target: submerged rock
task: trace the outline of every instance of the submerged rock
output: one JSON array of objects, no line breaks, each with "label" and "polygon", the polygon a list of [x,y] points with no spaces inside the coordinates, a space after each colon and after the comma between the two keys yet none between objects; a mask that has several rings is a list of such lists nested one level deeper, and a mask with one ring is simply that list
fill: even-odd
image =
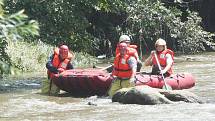
[{"label": "submerged rock", "polygon": [[181,101],[189,103],[200,103],[200,104],[204,102],[198,97],[198,96],[193,93],[190,92],[186,90],[177,90],[171,91],[163,90],[159,90],[159,92],[165,96],[167,98],[172,101],[178,102],[176,101]]},{"label": "submerged rock", "polygon": [[145,86],[139,86],[128,88],[124,88],[116,92],[112,99],[113,102],[117,102],[125,104],[137,104],[146,105],[165,104],[172,104],[177,102],[180,101],[192,103],[202,103],[202,102],[199,98],[199,97],[192,93],[184,90],[168,90],[152,88],[144,85]]}]

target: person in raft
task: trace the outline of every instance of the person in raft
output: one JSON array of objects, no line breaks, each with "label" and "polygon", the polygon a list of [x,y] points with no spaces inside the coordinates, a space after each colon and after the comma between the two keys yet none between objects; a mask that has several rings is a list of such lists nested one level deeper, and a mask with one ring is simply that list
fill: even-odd
[{"label": "person in raft", "polygon": [[140,72],[142,65],[142,63],[140,59],[139,60],[139,56],[137,50],[137,45],[132,44],[131,46],[131,40],[129,36],[127,35],[121,35],[119,39],[119,43],[117,45],[116,50],[116,54],[115,52],[116,56],[119,52],[119,44],[122,43],[126,43],[128,47],[128,49],[129,51],[134,53],[134,56],[137,60],[137,72]]},{"label": "person in raft", "polygon": [[111,98],[115,93],[117,91],[122,88],[126,88],[128,87],[135,86],[135,79],[137,64],[137,60],[134,56],[134,52],[132,52],[128,50],[129,48],[127,44],[125,43],[121,43],[117,46],[119,46],[119,52],[116,56],[114,60],[114,67],[111,76],[113,76],[114,80],[112,83],[108,93]]},{"label": "person in raft", "polygon": [[43,80],[42,87],[42,93],[44,94],[55,95],[59,93],[60,91],[60,90],[52,81],[52,77],[53,79],[54,74],[59,74],[65,70],[72,69],[73,69],[73,64],[72,66],[71,61],[74,57],[74,53],[73,52],[69,50],[68,46],[64,45],[59,46],[61,47],[55,49],[54,52],[49,58],[46,64],[47,71],[48,77],[49,78],[44,81]]},{"label": "person in raft", "polygon": [[[167,48],[166,41],[160,38],[155,42],[155,45],[156,51],[152,50],[150,55],[145,61],[145,66],[152,66],[152,74],[154,75],[163,74],[165,78],[166,77],[170,76],[173,72],[173,65],[174,61],[173,60],[174,56],[174,52],[172,50],[168,49]],[[159,69],[156,58],[155,57],[155,53],[157,56],[159,64],[160,62],[161,70],[159,70]]]}]

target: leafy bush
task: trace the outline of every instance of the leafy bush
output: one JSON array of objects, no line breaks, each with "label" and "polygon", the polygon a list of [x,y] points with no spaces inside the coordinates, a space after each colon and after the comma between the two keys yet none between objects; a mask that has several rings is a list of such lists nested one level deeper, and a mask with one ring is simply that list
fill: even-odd
[{"label": "leafy bush", "polygon": [[35,72],[35,71],[39,72],[44,71],[46,70],[45,65],[46,61],[47,63],[48,56],[52,53],[53,49],[53,47],[46,45],[40,41],[36,43],[28,43],[24,41],[17,41],[15,42],[11,41],[9,42],[8,43],[7,52],[11,60],[12,65],[24,72]]},{"label": "leafy bush", "polygon": [[[213,43],[211,38],[213,34],[203,31],[203,28],[200,26],[201,20],[197,14],[188,10],[187,9],[188,18],[182,18],[188,21],[182,21],[181,18],[187,16],[182,16],[182,11],[174,7],[168,6],[167,7],[159,0],[54,0],[48,1],[44,0],[40,1],[34,0],[20,0],[18,1],[10,0],[5,1],[7,7],[6,7],[9,12],[13,12],[24,8],[27,15],[34,19],[39,21],[40,25],[40,37],[43,42],[53,45],[57,45],[60,43],[65,43],[76,51],[80,51],[90,53],[91,55],[95,55],[95,53],[104,54],[104,46],[105,41],[111,42],[113,49],[116,45],[118,38],[121,34],[130,34],[136,45],[151,47],[148,49],[153,49],[155,40],[160,37],[166,40],[170,48],[183,53],[196,53],[205,50],[205,46],[212,47]],[[141,53],[146,48],[140,48]]]},{"label": "leafy bush", "polygon": [[[127,12],[129,13],[127,21],[128,26],[126,28],[126,32],[129,33],[134,36],[138,37],[142,34],[144,38],[145,43],[154,43],[154,41],[160,37],[166,39],[168,43],[171,43],[170,47],[174,48],[183,53],[196,53],[205,50],[205,46],[202,45],[207,44],[205,45],[209,46],[213,45],[212,38],[214,34],[204,31],[202,27],[200,26],[201,22],[201,18],[199,17],[197,13],[188,11],[188,14],[187,21],[182,22],[181,17],[182,12],[178,9],[173,7],[169,7],[168,10],[164,5],[164,4],[159,1],[155,0],[142,0],[138,1],[134,1],[130,2],[130,6],[127,8]],[[140,44],[143,44],[140,39]]]},{"label": "leafy bush", "polygon": [[[47,60],[49,57],[49,56],[53,54],[54,47],[50,46],[45,44],[40,41],[39,42],[29,43],[25,41],[18,41],[14,42],[10,41],[11,42],[8,42],[7,52],[11,60],[12,65],[17,68],[23,72],[44,72],[46,71],[46,67],[45,67]],[[97,63],[97,59],[96,59],[88,54],[80,52],[81,53],[76,52],[75,55],[75,59],[71,62],[73,63],[75,68],[93,67],[93,64]]]},{"label": "leafy bush", "polygon": [[87,68],[85,67],[89,68],[92,68],[94,64],[98,63],[98,60],[94,57],[86,53],[81,52],[79,53],[75,53],[75,59],[73,61],[74,67],[77,68]]},{"label": "leafy bush", "polygon": [[208,32],[204,31],[202,27],[200,26],[201,22],[201,19],[196,12],[189,12],[188,20],[184,22],[182,22],[177,19],[167,23],[171,31],[170,32],[171,37],[175,38],[178,42],[178,50],[183,53],[196,53],[200,52],[205,51],[205,46],[210,46],[208,47],[215,48],[213,47],[214,43],[212,38],[214,35],[215,34]]},{"label": "leafy bush", "polygon": [[[4,67],[5,64],[7,65],[8,69],[6,69],[7,70],[11,70],[11,61],[7,53],[6,54],[6,49],[9,41],[14,41],[22,39],[22,38],[32,36],[39,35],[38,31],[39,29],[38,24],[37,22],[33,20],[29,20],[28,18],[29,17],[24,14],[24,10],[22,10],[13,14],[6,14],[4,13],[4,9],[2,9],[3,1],[4,0],[0,0],[0,61],[4,63],[4,64],[0,64],[1,67]],[[13,71],[4,71],[6,70],[5,69],[1,69],[1,75],[5,73],[11,72]]]}]

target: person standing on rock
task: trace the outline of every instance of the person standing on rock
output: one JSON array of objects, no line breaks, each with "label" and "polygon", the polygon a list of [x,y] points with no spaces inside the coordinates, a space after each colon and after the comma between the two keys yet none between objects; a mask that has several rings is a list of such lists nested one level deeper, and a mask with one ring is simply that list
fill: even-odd
[{"label": "person standing on rock", "polygon": [[125,43],[121,43],[117,46],[119,46],[119,52],[116,56],[114,60],[114,67],[112,73],[112,75],[114,79],[112,82],[111,86],[108,93],[111,98],[115,93],[117,91],[122,88],[126,88],[128,87],[135,86],[135,78],[137,66],[137,60],[134,56],[134,53],[129,51],[128,45]]},{"label": "person standing on rock", "polygon": [[128,47],[128,51],[129,51],[134,54],[135,59],[136,57],[137,63],[137,72],[140,72],[142,65],[142,63],[140,59],[139,60],[139,56],[137,50],[137,45],[131,44],[131,40],[129,36],[127,35],[121,35],[119,39],[119,42],[116,48],[116,50],[115,54],[117,55],[119,52],[119,44],[122,43],[126,43]]}]

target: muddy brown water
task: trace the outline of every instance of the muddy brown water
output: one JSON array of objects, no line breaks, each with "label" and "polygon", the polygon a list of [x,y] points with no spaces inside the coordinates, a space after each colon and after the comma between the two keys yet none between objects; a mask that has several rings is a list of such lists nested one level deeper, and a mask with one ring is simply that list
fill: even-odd
[{"label": "muddy brown water", "polygon": [[[187,90],[197,94],[201,99],[207,103],[201,104],[182,103],[176,104],[148,105],[124,104],[114,103],[109,99],[105,97],[99,97],[95,96],[84,98],[75,98],[70,96],[66,94],[63,94],[59,97],[41,95],[38,83],[28,84],[28,88],[22,87],[21,89],[17,89],[9,91],[2,91],[0,94],[0,121],[49,121],[47,120],[53,121],[57,120],[70,121],[110,121],[114,120],[115,121],[145,121],[143,120],[150,121],[215,121],[215,53],[207,53],[199,55],[189,55],[176,57],[175,62],[174,69],[175,73],[180,73],[185,72],[192,73],[197,80],[196,85],[192,88]],[[35,78],[35,82],[40,82],[42,78]],[[150,71],[150,68],[144,68],[145,71]]]}]

